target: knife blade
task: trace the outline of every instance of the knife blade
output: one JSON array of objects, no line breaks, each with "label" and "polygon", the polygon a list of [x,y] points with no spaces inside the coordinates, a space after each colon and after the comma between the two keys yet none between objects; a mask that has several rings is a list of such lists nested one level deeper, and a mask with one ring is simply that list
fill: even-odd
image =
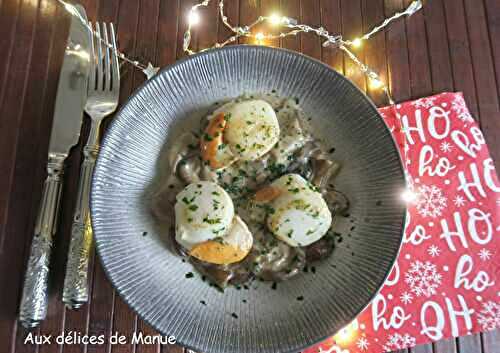
[{"label": "knife blade", "polygon": [[86,24],[86,15],[83,7],[76,4],[75,8],[82,17],[72,15],[71,20],[68,41],[59,78],[52,128],[50,139],[47,168],[48,175],[44,183],[42,200],[40,206],[26,271],[20,307],[19,320],[22,325],[27,328],[35,327],[46,317],[48,298],[47,288],[48,284],[49,266],[52,242],[57,226],[58,211],[61,194],[64,166],[64,162],[71,148],[78,142],[83,116],[84,105],[87,98],[87,84],[90,62],[90,39]]}]

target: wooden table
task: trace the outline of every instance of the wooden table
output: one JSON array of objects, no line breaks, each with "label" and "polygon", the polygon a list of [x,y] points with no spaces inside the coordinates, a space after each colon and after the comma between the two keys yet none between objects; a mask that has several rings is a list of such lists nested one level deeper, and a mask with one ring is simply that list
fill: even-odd
[{"label": "wooden table", "polygon": [[[67,14],[55,0],[0,0],[0,124],[0,352],[181,352],[183,348],[176,346],[42,346],[24,345],[23,340],[27,332],[17,324],[16,319],[25,264],[30,244],[45,171],[45,164],[58,76],[69,22]],[[360,57],[391,83],[391,90],[397,102],[445,91],[463,91],[470,110],[479,120],[498,170],[500,170],[500,124],[499,94],[500,70],[500,0],[429,0],[421,12],[406,20],[393,24],[388,31],[377,35],[356,52]],[[91,303],[76,311],[65,310],[60,299],[81,155],[81,144],[74,149],[68,161],[60,221],[52,264],[52,277],[48,318],[36,332],[55,335],[73,330],[96,335],[114,332],[130,335],[135,330],[154,335],[154,330],[137,317],[117,295],[107,280],[99,262],[93,257],[91,265]],[[117,25],[120,48],[132,56],[164,67],[183,55],[182,38],[186,23],[186,12],[194,0],[81,0],[91,20],[112,21]],[[227,0],[226,9],[231,22],[249,23],[260,14],[269,14],[276,11],[312,25],[323,26],[332,32],[342,32],[346,38],[353,38],[388,16],[408,5],[411,0]],[[266,44],[293,49],[322,60],[346,75],[370,95],[378,106],[387,104],[384,95],[368,88],[365,79],[352,62],[337,51],[322,47],[319,39],[308,34]],[[492,353],[500,351],[500,336],[498,332],[469,336],[417,347],[404,352],[467,353]],[[217,1],[213,0],[209,10],[204,12],[199,32],[193,38],[194,47],[204,47],[227,36],[228,31],[216,21]],[[144,81],[144,75],[129,66],[123,66],[122,102]],[[89,126],[86,120],[83,135],[85,141]]]}]

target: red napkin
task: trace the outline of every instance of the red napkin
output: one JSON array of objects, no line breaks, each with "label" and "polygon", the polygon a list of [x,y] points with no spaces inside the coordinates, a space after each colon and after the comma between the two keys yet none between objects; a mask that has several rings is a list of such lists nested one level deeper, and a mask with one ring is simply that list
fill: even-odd
[{"label": "red napkin", "polygon": [[[411,193],[405,196],[414,198],[409,205],[407,223],[400,255],[382,290],[356,320],[331,338],[304,352],[377,353],[396,350],[443,339],[496,329],[500,328],[500,262],[498,258],[500,243],[500,184],[482,133],[470,114],[461,93],[443,93],[433,96],[379,109],[399,146],[405,161]],[[407,141],[406,155],[405,150],[404,136]]]}]

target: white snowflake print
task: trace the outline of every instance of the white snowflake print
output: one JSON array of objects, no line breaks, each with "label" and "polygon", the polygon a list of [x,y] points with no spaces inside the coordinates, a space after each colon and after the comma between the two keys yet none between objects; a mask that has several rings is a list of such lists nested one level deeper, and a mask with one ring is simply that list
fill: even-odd
[{"label": "white snowflake print", "polygon": [[450,143],[445,141],[440,144],[440,149],[441,151],[446,153],[451,151],[453,148],[453,147]]},{"label": "white snowflake print", "polygon": [[430,256],[434,257],[439,256],[439,255],[441,251],[436,245],[432,245],[428,247],[427,251]]},{"label": "white snowflake print", "polygon": [[458,95],[456,95],[452,103],[451,109],[455,112],[460,120],[464,122],[473,122],[473,119],[469,112],[465,103],[464,99]]},{"label": "white snowflake print", "polygon": [[427,98],[422,98],[415,101],[411,103],[415,108],[424,108],[428,109],[435,105],[435,99],[436,101],[437,97],[425,97]]},{"label": "white snowflake print", "polygon": [[486,261],[490,259],[491,255],[492,255],[490,251],[484,248],[483,249],[482,248],[478,254],[478,255],[482,261]]},{"label": "white snowflake print", "polygon": [[406,272],[405,277],[405,282],[410,286],[410,290],[418,297],[422,295],[426,297],[429,297],[436,294],[436,290],[441,283],[442,279],[442,275],[436,270],[436,265],[428,261],[424,262],[418,261],[414,261],[411,265],[410,269]]},{"label": "white snowflake print", "polygon": [[356,344],[359,350],[364,351],[368,349],[369,343],[367,339],[363,337],[362,337],[357,340]]},{"label": "white snowflake print", "polygon": [[489,301],[482,304],[482,308],[477,316],[477,321],[479,325],[481,325],[482,329],[490,331],[495,329],[500,328],[500,304],[493,301]]},{"label": "white snowflake print", "polygon": [[396,334],[390,335],[389,334],[388,338],[387,342],[383,345],[383,349],[386,351],[392,351],[414,346],[416,343],[416,339],[408,334],[404,334],[402,335],[398,333],[394,333]]},{"label": "white snowflake print", "polygon": [[461,196],[457,195],[453,200],[453,203],[458,207],[464,206],[465,202],[465,199]]},{"label": "white snowflake print", "polygon": [[410,292],[409,294],[406,290],[405,293],[404,291],[400,297],[401,303],[402,301],[405,305],[410,304],[411,304],[413,300],[413,297]]},{"label": "white snowflake print", "polygon": [[418,192],[419,196],[417,204],[417,209],[418,213],[425,217],[430,217],[435,218],[441,215],[443,210],[447,205],[447,199],[443,194],[441,189],[434,185],[423,185],[419,187]]}]

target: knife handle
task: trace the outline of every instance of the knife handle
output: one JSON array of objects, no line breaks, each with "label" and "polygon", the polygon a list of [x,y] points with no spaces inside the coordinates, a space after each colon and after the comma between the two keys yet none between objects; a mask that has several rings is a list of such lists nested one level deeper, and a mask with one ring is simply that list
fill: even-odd
[{"label": "knife handle", "polygon": [[19,321],[25,328],[32,328],[37,326],[46,317],[48,298],[48,281],[50,257],[53,237],[56,231],[57,227],[58,212],[62,187],[62,180],[65,155],[49,155],[48,163],[47,167],[48,175],[44,183],[42,198],[36,222],[34,236],[32,242],[30,255],[25,276],[23,291],[20,307]]},{"label": "knife handle", "polygon": [[76,207],[73,219],[71,238],[66,269],[63,292],[63,301],[68,308],[72,309],[76,309],[80,307],[88,301],[88,269],[90,253],[93,239],[90,220],[89,199],[92,176],[94,169],[99,148],[98,140],[99,136],[99,122],[93,121],[89,138],[83,150],[84,160],[81,167]]}]

